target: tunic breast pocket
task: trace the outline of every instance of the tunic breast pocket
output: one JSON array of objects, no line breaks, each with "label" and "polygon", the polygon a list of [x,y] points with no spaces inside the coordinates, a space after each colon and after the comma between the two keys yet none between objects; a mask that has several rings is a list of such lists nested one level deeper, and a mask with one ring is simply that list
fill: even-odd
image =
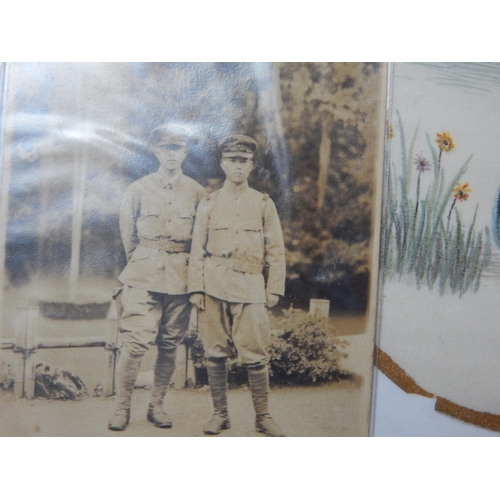
[{"label": "tunic breast pocket", "polygon": [[159,210],[149,209],[141,211],[141,214],[137,222],[137,226],[139,234],[147,238],[153,239],[161,236],[165,236],[166,228],[164,219],[160,215]]},{"label": "tunic breast pocket", "polygon": [[248,255],[250,255],[260,259],[263,257],[264,249],[264,245],[263,232],[262,228],[256,224],[245,224],[243,233],[245,238],[244,245],[244,252]]},{"label": "tunic breast pocket", "polygon": [[208,236],[208,240],[207,249],[209,253],[219,256],[228,256],[232,248],[229,227],[229,223],[211,223],[209,226]]},{"label": "tunic breast pocket", "polygon": [[179,208],[178,213],[178,220],[176,221],[175,234],[173,234],[173,238],[179,240],[190,240],[194,223],[194,219],[195,213],[194,209],[184,208]]}]

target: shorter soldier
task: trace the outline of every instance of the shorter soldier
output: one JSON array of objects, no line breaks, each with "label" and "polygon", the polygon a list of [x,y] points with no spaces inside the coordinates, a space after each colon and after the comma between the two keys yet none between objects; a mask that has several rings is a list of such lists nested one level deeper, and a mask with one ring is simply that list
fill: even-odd
[{"label": "shorter soldier", "polygon": [[[249,384],[256,415],[255,430],[271,436],[284,436],[283,432],[270,416],[268,409],[269,377],[267,348],[270,328],[266,307],[274,307],[284,292],[285,270],[284,248],[281,227],[274,203],[268,196],[250,188],[247,179],[253,168],[253,157],[258,145],[252,138],[242,135],[232,135],[218,143],[222,156],[220,164],[226,175],[225,186],[200,202],[194,229],[188,277],[188,289],[191,301],[199,311],[199,330],[207,359],[207,369],[215,413],[204,429],[205,434],[217,434],[230,427],[227,400],[227,358],[237,354],[239,362],[247,367]],[[262,273],[266,266],[268,270],[267,284]]]}]

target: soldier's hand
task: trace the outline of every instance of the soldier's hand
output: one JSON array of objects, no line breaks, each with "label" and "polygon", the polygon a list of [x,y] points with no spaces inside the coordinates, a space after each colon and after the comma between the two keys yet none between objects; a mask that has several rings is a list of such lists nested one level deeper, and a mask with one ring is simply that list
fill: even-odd
[{"label": "soldier's hand", "polygon": [[277,305],[279,299],[279,295],[274,294],[270,293],[266,293],[266,304],[268,308],[271,308]]},{"label": "soldier's hand", "polygon": [[191,294],[191,295],[189,299],[196,309],[200,310],[204,310],[205,308],[205,297],[203,293],[199,292]]}]

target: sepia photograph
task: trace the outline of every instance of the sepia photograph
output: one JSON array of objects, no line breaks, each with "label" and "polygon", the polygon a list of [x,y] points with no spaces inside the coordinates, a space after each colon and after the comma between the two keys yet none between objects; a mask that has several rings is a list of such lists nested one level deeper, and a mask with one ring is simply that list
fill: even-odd
[{"label": "sepia photograph", "polygon": [[244,63],[5,63],[1,67],[0,103],[0,376],[1,436],[213,436],[368,436],[375,338],[387,78],[386,63]]}]

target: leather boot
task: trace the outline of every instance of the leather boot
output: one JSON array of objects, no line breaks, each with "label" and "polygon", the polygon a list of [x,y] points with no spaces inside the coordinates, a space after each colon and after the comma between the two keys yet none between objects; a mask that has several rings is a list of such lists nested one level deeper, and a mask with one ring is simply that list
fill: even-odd
[{"label": "leather boot", "polygon": [[204,434],[213,435],[219,434],[222,430],[230,428],[230,421],[228,416],[227,385],[228,372],[227,367],[226,358],[211,358],[207,360],[207,369],[214,410],[214,414],[207,424],[203,428]]},{"label": "leather boot", "polygon": [[123,350],[120,355],[116,369],[116,379],[117,407],[114,415],[110,420],[108,424],[108,430],[121,431],[125,430],[129,422],[130,416],[131,398],[136,379],[139,372],[142,355],[133,355]]},{"label": "leather boot", "polygon": [[154,385],[147,413],[147,420],[153,423],[156,427],[163,428],[172,428],[172,422],[166,413],[163,412],[163,402],[173,374],[175,370],[176,350],[169,351],[159,348],[154,373]]},{"label": "leather boot", "polygon": [[256,415],[255,426],[256,431],[274,437],[281,437],[285,436],[283,431],[274,421],[270,415],[268,409],[269,381],[269,371],[267,365],[247,366],[249,386],[251,391],[253,403]]}]

